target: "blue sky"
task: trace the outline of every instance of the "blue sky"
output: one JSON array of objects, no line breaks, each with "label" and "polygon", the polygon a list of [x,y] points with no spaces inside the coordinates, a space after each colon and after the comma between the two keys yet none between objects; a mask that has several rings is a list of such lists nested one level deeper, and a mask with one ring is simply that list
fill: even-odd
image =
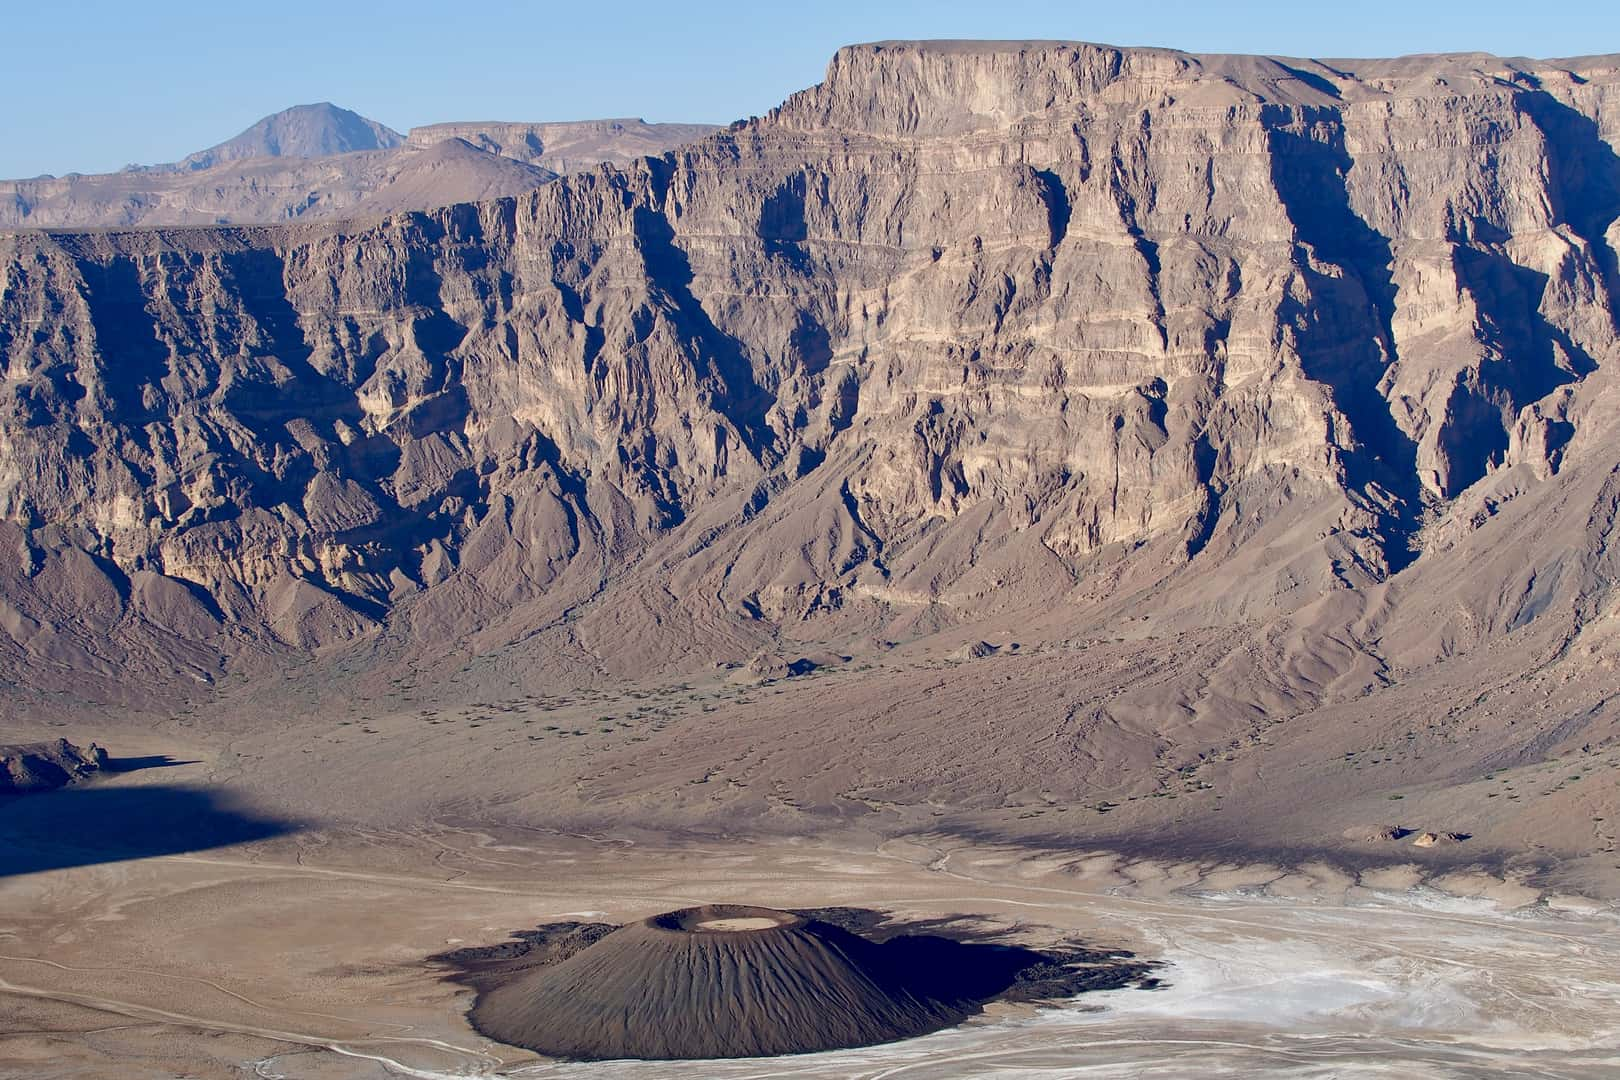
[{"label": "blue sky", "polygon": [[1620,4],[1589,0],[1269,2],[958,0],[825,0],[796,5],[678,0],[567,3],[466,0],[460,3],[279,0],[147,0],[55,0],[0,8],[0,177],[116,169],[128,163],[170,160],[229,137],[263,115],[294,104],[328,99],[399,129],[443,120],[546,120],[620,116],[720,122],[764,112],[792,91],[817,82],[839,44],[893,38],[1058,38],[1222,51],[1348,56],[1471,50],[1541,56],[1620,51]]}]

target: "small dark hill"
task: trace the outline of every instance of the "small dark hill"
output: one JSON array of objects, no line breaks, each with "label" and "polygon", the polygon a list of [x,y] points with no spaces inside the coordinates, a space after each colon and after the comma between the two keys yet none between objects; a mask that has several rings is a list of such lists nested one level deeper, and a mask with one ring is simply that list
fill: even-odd
[{"label": "small dark hill", "polygon": [[1151,965],[1130,962],[1126,954],[1085,953],[1086,972],[1079,977],[1080,954],[1053,954],[1007,945],[970,943],[934,936],[899,934],[877,942],[817,916],[824,914],[856,928],[867,924],[837,917],[859,909],[795,912],[731,905],[712,905],[667,913],[615,929],[594,924],[558,924],[492,949],[464,950],[437,959],[455,964],[480,994],[469,1016],[475,1028],[492,1038],[556,1057],[584,1060],[633,1059],[660,1060],[771,1056],[869,1045],[913,1037],[955,1025],[998,997],[1039,1000],[1085,988],[1141,984]]}]

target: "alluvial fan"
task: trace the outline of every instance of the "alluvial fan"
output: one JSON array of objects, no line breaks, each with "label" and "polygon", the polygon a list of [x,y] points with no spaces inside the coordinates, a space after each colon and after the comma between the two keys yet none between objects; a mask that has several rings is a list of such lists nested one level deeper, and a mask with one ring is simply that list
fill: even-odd
[{"label": "alluvial fan", "polygon": [[973,1010],[969,1005],[935,998],[884,956],[879,946],[835,926],[787,912],[735,905],[712,905],[671,912],[627,925],[561,963],[531,972],[482,996],[470,1015],[475,1026],[487,1036],[554,1056],[578,1059],[678,1059],[765,1056],[876,1044],[952,1026]]}]

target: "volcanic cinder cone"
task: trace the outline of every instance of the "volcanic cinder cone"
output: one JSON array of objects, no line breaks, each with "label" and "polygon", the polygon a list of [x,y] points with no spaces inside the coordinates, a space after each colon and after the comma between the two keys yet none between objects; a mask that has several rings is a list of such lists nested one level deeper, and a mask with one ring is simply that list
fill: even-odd
[{"label": "volcanic cinder cone", "polygon": [[968,1011],[955,1002],[934,999],[885,962],[880,947],[839,928],[778,910],[717,904],[671,912],[620,928],[564,962],[530,972],[483,995],[470,1014],[475,1027],[490,1037],[550,1055],[578,1059],[677,1059],[764,1056],[868,1045],[922,1034],[957,1023]]}]

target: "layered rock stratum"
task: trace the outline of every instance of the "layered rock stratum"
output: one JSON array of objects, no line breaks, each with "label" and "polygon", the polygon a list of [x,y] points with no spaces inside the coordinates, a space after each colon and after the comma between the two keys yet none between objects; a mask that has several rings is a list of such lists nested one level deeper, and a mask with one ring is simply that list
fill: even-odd
[{"label": "layered rock stratum", "polygon": [[[337,680],[387,671],[518,688],[680,674],[779,653],[913,641],[1024,647],[963,655],[993,674],[945,702],[835,700],[848,740],[790,725],[773,729],[790,745],[834,747],[835,766],[759,759],[803,798],[985,806],[1079,796],[1104,778],[1197,769],[1280,737],[1268,725],[1310,714],[1315,735],[1376,714],[1471,774],[1612,737],[1620,58],[1507,59],[1473,54],[1337,62],[1172,52],[1059,42],[893,42],[841,49],[821,82],[767,114],[654,158],[603,166],[509,197],[367,223],[0,236],[0,661],[49,710],[58,690],[109,701],[317,658]],[[688,752],[750,756],[759,742],[722,736]],[[680,756],[616,782],[593,773],[603,800]]]}]

